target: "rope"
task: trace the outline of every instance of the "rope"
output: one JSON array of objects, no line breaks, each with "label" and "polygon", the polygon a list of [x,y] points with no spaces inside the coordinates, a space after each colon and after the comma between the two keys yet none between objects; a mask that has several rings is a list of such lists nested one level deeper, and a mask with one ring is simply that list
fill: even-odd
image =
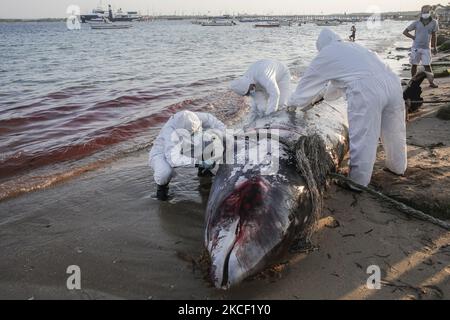
[{"label": "rope", "polygon": [[348,178],[339,174],[331,173],[330,174],[331,177],[343,181],[356,187],[389,203],[395,208],[406,215],[411,216],[422,221],[426,221],[438,226],[446,230],[450,230],[450,223],[436,218],[429,215],[423,212],[412,208],[403,203],[393,199],[380,192],[374,190],[368,187],[365,187],[354,182]]},{"label": "rope", "polygon": [[429,104],[435,104],[446,103],[450,103],[450,100],[437,100],[435,101],[410,101],[410,103],[414,103]]}]

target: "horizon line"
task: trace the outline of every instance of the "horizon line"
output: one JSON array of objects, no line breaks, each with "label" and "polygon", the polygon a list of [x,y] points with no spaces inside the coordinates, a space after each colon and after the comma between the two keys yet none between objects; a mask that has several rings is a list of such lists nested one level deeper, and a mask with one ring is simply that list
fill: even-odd
[{"label": "horizon line", "polygon": [[[159,17],[187,17],[185,18],[194,17],[217,17],[221,16],[240,17],[288,17],[311,16],[354,16],[358,15],[363,16],[370,16],[374,13],[360,12],[356,12],[354,13],[340,13],[318,14],[317,13],[311,14],[255,14],[245,13],[233,15],[231,14],[214,15],[208,14],[157,14],[153,15],[149,14],[140,14],[143,16],[154,17],[158,18]],[[64,20],[68,17],[47,17],[25,18],[16,17],[12,18],[4,18],[0,17],[0,21],[9,20],[19,20],[23,21],[32,20]],[[406,14],[419,14],[420,10],[416,11],[395,11],[381,12],[380,15]]]}]

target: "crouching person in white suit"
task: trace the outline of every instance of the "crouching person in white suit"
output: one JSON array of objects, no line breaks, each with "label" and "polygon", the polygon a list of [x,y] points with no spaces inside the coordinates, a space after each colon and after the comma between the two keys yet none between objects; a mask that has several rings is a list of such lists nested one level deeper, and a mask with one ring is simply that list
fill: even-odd
[{"label": "crouching person in white suit", "polygon": [[[210,159],[203,161],[202,159],[204,138],[204,131],[216,131],[218,136],[225,133],[226,127],[222,122],[210,114],[206,113],[196,113],[189,111],[182,111],[171,117],[164,126],[155,141],[149,155],[149,165],[154,169],[154,179],[157,185],[157,198],[162,201],[168,200],[169,183],[175,174],[174,168],[195,166],[199,168],[199,175],[208,173],[214,166],[214,162]],[[194,155],[190,152],[194,149]]]},{"label": "crouching person in white suit", "polygon": [[319,53],[309,66],[289,102],[289,109],[297,107],[306,110],[313,104],[314,100],[327,84],[331,83],[333,87],[344,91],[348,102],[349,133],[350,147],[350,179],[366,187],[370,182],[376,157],[379,138],[381,137],[386,155],[386,166],[389,171],[402,176],[407,167],[405,107],[400,79],[375,53],[357,44],[345,42],[335,33],[328,29],[324,29],[318,38],[317,45]]},{"label": "crouching person in white suit", "polygon": [[265,116],[277,111],[281,108],[286,106],[290,95],[290,81],[291,77],[289,69],[283,64],[275,60],[266,59],[258,61],[251,65],[245,74],[240,78],[232,82],[230,85],[231,90],[237,94],[243,96],[250,96],[252,99],[252,112],[253,116]]}]

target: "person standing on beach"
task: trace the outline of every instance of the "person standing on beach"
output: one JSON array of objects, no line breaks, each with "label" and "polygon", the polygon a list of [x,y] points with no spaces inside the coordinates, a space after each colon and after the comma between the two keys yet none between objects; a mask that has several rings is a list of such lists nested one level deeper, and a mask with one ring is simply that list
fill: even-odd
[{"label": "person standing on beach", "polygon": [[[207,113],[196,113],[189,111],[181,111],[170,118],[163,127],[158,136],[153,143],[153,146],[149,154],[149,165],[154,169],[154,179],[157,185],[157,199],[163,201],[168,200],[169,183],[174,175],[174,168],[195,166],[199,168],[198,172],[200,176],[208,176],[215,164],[214,160],[208,159],[203,162],[202,155],[206,134],[204,134],[204,130],[213,130],[217,138],[225,133],[226,127],[223,123],[212,115]],[[189,157],[182,152],[186,149],[189,150]],[[194,158],[190,156],[192,148],[194,151]],[[199,154],[195,154],[197,150]]]},{"label": "person standing on beach", "polygon": [[231,90],[237,94],[243,96],[252,96],[252,111],[253,115],[269,115],[287,104],[290,93],[290,81],[291,77],[289,69],[283,64],[275,60],[266,59],[258,61],[251,65],[246,73],[240,78],[232,82],[230,86]]},{"label": "person standing on beach", "polygon": [[[412,77],[416,76],[418,65],[421,64],[424,66],[426,72],[433,73],[431,68],[432,56],[437,54],[437,33],[439,29],[438,21],[432,18],[431,13],[431,5],[427,5],[422,7],[420,19],[410,24],[405,30],[403,34],[407,37],[413,40],[413,45],[411,50],[410,61],[412,66],[411,71]],[[434,77],[429,78],[431,88],[439,88],[434,82]],[[412,30],[416,31],[414,35],[410,34]]]},{"label": "person standing on beach", "polygon": [[[348,109],[350,148],[350,179],[363,186],[367,186],[370,182],[377,153],[378,142],[381,137],[386,155],[386,167],[388,171],[398,175],[403,175],[407,167],[405,109],[405,103],[403,99],[403,92],[400,79],[375,53],[355,43],[345,42],[332,30],[325,28],[320,34],[316,45],[319,53],[306,70],[288,104],[290,110],[298,108],[305,110],[311,109],[320,92],[325,92],[324,87],[331,84],[330,88],[339,89],[346,94]],[[325,96],[325,100],[334,100],[329,98]],[[332,97],[338,98],[339,94]]]},{"label": "person standing on beach", "polygon": [[355,42],[356,40],[356,27],[354,24],[351,28],[351,31],[352,33],[349,38],[350,41]]}]

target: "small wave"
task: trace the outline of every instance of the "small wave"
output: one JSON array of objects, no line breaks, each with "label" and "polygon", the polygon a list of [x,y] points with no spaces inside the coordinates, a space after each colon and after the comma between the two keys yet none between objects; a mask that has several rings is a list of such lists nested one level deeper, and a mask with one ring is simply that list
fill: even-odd
[{"label": "small wave", "polygon": [[98,158],[92,158],[84,162],[73,167],[60,167],[50,172],[45,170],[40,173],[35,173],[34,171],[6,181],[0,182],[0,201],[2,201],[19,196],[26,193],[43,189],[62,183],[86,173],[99,169],[119,159],[135,153],[149,148],[153,142],[147,141],[124,149],[111,155],[104,155]]},{"label": "small wave", "polygon": [[57,173],[46,176],[35,176],[30,179],[30,177],[23,177],[5,182],[0,184],[0,201],[2,201],[19,196],[25,193],[31,192],[43,189],[79,176],[82,174],[98,169],[105,165],[112,162],[115,158],[110,158],[110,159],[99,161],[71,170]]},{"label": "small wave", "polygon": [[[180,110],[188,107],[193,110],[198,110],[196,107],[200,101],[189,99],[179,103],[173,104],[161,111],[139,119],[113,126],[103,128],[95,131],[83,137],[81,143],[55,147],[49,150],[39,150],[35,152],[28,152],[20,151],[6,158],[0,160],[0,177],[7,177],[21,172],[27,170],[63,161],[79,159],[90,155],[108,146],[130,139],[152,127],[157,126],[163,123],[174,113]],[[6,128],[11,128],[33,122],[48,120],[49,116],[40,116],[3,120],[0,125],[5,133]],[[87,120],[85,115],[72,119],[65,125],[66,129],[69,127],[76,127]]]},{"label": "small wave", "polygon": [[206,79],[202,79],[191,83],[186,87],[193,87],[206,86],[210,86],[214,84],[226,83],[234,79],[236,77],[232,76],[225,76],[221,77],[218,77]]},{"label": "small wave", "polygon": [[97,103],[91,109],[107,108],[128,107],[131,105],[140,105],[147,102],[154,100],[159,100],[170,96],[167,94],[153,95],[146,93],[141,93],[137,96],[129,95],[124,95],[114,99]]},{"label": "small wave", "polygon": [[54,101],[69,99],[79,96],[84,96],[90,92],[88,91],[96,88],[91,85],[79,85],[77,86],[73,86],[57,91],[48,93],[36,99],[31,103],[23,104],[0,110],[0,115],[7,112],[13,112],[17,113],[23,110],[33,110],[38,109],[45,105],[49,103],[54,103]]},{"label": "small wave", "polygon": [[[150,128],[158,128],[174,113],[183,109],[188,109],[195,111],[211,112],[224,122],[230,124],[238,120],[247,109],[246,100],[229,92],[225,92],[217,96],[194,100],[186,100],[169,106],[161,112],[118,126],[104,129],[93,133],[86,143],[63,147],[46,153],[26,154],[21,152],[10,158],[0,162],[0,176],[4,180],[0,184],[0,201],[19,196],[26,193],[44,189],[69,180],[91,171],[99,169],[121,158],[149,148],[153,141],[146,135],[141,135],[139,139],[132,141],[141,141],[131,147],[127,140],[144,132],[150,132]],[[105,148],[112,144],[124,147],[115,148],[111,151]],[[82,158],[86,160],[73,161]],[[67,165],[63,164],[70,159]],[[155,130],[153,137],[157,134]],[[50,169],[54,167],[59,169]]]}]

